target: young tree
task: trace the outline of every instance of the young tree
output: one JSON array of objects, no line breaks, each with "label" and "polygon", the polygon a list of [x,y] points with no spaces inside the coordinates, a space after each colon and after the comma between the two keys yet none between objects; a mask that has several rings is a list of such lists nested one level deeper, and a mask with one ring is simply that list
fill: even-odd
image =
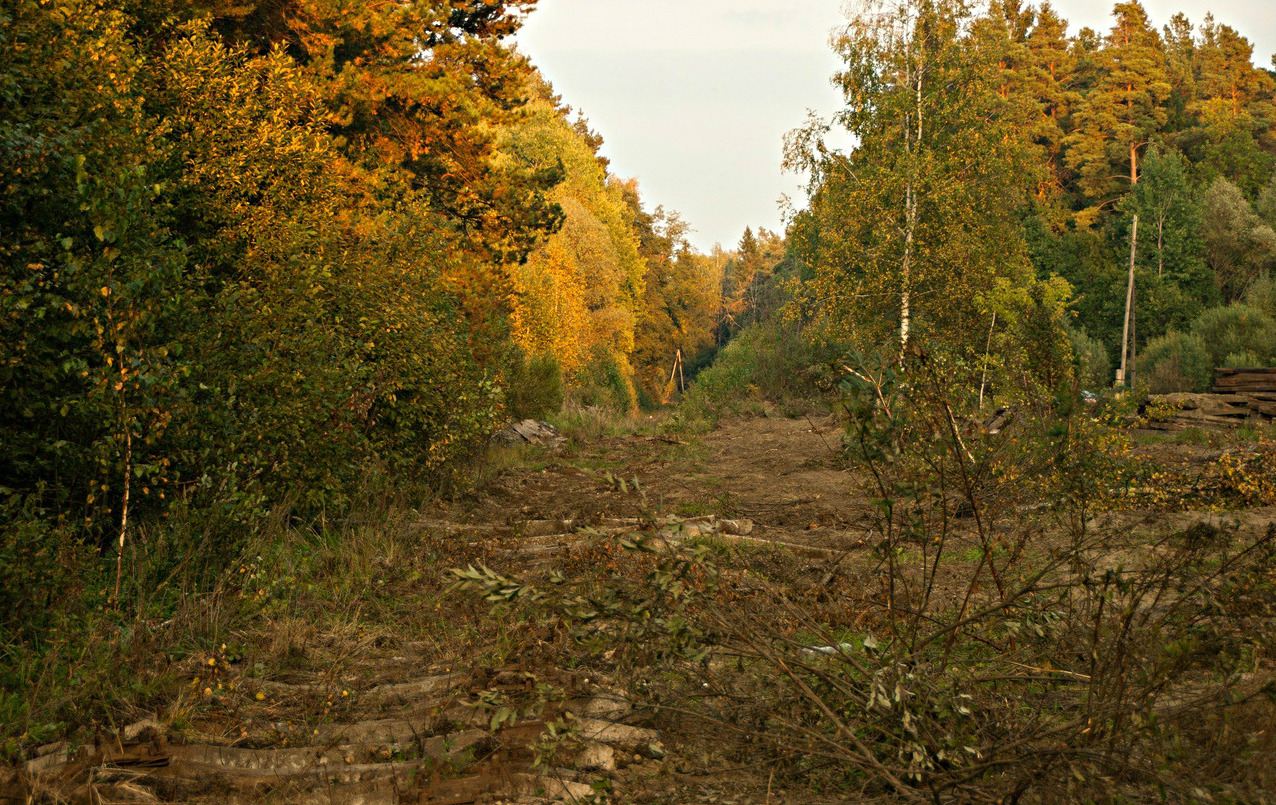
[{"label": "young tree", "polygon": [[1266,272],[1276,259],[1276,231],[1256,214],[1238,187],[1224,178],[1218,178],[1210,186],[1205,195],[1201,233],[1206,247],[1206,257],[1224,301],[1231,302],[1242,298],[1252,281]]},{"label": "young tree", "polygon": [[1037,172],[1019,125],[1026,115],[1015,96],[1002,97],[997,55],[975,46],[970,38],[971,14],[962,3],[907,0],[893,5],[867,8],[853,19],[835,43],[846,67],[838,78],[847,106],[835,119],[859,143],[848,155],[827,150],[819,125],[794,133],[789,142],[789,165],[810,170],[812,178],[809,225],[818,230],[816,251],[805,256],[815,268],[807,291],[829,333],[871,353],[893,333],[894,353],[903,355],[919,332],[932,342],[973,354],[984,351],[991,313],[987,301],[1000,281],[1019,286],[1032,280],[1017,214],[1037,185]]},{"label": "young tree", "polygon": [[1167,276],[1198,296],[1206,290],[1200,286],[1203,280],[1208,281],[1202,257],[1203,245],[1200,238],[1200,207],[1194,196],[1189,180],[1190,166],[1180,153],[1154,148],[1145,156],[1141,178],[1123,205],[1134,215],[1138,215],[1145,223],[1148,233],[1140,242],[1139,259],[1142,264],[1155,267],[1157,277]]},{"label": "young tree", "polygon": [[1275,173],[1260,192],[1255,209],[1260,218],[1269,226],[1276,230],[1276,175]]}]

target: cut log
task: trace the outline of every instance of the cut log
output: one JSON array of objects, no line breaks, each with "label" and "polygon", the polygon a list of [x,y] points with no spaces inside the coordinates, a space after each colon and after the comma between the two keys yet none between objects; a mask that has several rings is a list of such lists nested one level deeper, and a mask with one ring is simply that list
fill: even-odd
[{"label": "cut log", "polygon": [[1276,393],[1223,393],[1207,394],[1175,393],[1149,396],[1149,403],[1167,404],[1175,409],[1174,413],[1165,419],[1151,420],[1146,425],[1153,429],[1175,431],[1193,427],[1216,429],[1234,428],[1250,421],[1267,421],[1276,418]]},{"label": "cut log", "polygon": [[1176,394],[1159,395],[1149,398],[1149,402],[1156,401],[1167,403],[1179,409],[1177,415],[1191,418],[1202,417],[1235,417],[1243,419],[1249,416],[1249,399],[1243,395],[1223,394],[1206,394],[1174,393]]},{"label": "cut log", "polygon": [[1251,399],[1249,403],[1249,407],[1252,412],[1266,418],[1276,418],[1276,401],[1268,401],[1256,399]]},{"label": "cut log", "polygon": [[1276,368],[1251,367],[1234,369],[1220,368],[1215,370],[1215,391],[1221,393],[1247,392],[1276,393]]}]

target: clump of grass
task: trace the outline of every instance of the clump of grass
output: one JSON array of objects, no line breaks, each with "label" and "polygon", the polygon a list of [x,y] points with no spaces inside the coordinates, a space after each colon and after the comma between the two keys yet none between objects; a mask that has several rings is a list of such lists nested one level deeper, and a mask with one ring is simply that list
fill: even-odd
[{"label": "clump of grass", "polygon": [[75,596],[64,596],[46,615],[38,634],[6,634],[0,648],[0,743],[5,758],[14,762],[42,744],[84,735],[98,725],[111,729],[157,713],[171,724],[187,721],[203,699],[190,700],[186,677],[193,657],[244,654],[249,668],[260,661],[264,674],[310,660],[303,648],[314,643],[306,634],[351,635],[380,631],[438,643],[440,657],[474,648],[459,632],[456,607],[443,607],[441,567],[479,560],[477,547],[418,527],[412,501],[428,494],[422,490],[404,493],[374,473],[343,517],[298,521],[285,506],[260,519],[254,531],[232,543],[228,527],[206,512],[201,516],[179,511],[161,522],[145,524],[126,547],[123,584],[118,602],[106,602],[114,581],[114,559],[107,557],[79,570],[84,583]]},{"label": "clump of grass", "polygon": [[569,402],[561,411],[550,417],[549,421],[571,439],[579,441],[589,441],[607,437],[614,437],[629,431],[633,418],[627,413],[620,413],[614,409],[600,406],[586,406]]}]

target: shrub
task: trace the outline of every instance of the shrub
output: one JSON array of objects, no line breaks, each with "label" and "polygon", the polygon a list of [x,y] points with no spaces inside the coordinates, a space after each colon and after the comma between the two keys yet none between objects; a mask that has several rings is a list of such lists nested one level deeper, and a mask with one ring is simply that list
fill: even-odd
[{"label": "shrub", "polygon": [[519,350],[515,350],[510,360],[505,387],[506,410],[509,416],[516,419],[536,418],[541,419],[561,409],[564,399],[562,370],[556,358],[549,354],[534,355],[529,358]]},{"label": "shrub", "polygon": [[1152,393],[1195,392],[1207,391],[1211,384],[1213,375],[1212,370],[1214,364],[1204,341],[1199,335],[1171,332],[1151,341],[1145,348],[1139,360],[1139,379]]},{"label": "shrub", "polygon": [[570,396],[572,402],[586,408],[595,407],[619,414],[630,414],[637,410],[637,396],[632,379],[633,371],[625,358],[605,350],[598,350],[585,366],[573,373]]},{"label": "shrub", "polygon": [[1220,365],[1225,368],[1246,368],[1250,367],[1261,366],[1263,362],[1254,352],[1246,351],[1247,352],[1233,353],[1229,353]]},{"label": "shrub", "polygon": [[795,397],[819,398],[821,391],[833,387],[832,381],[822,382],[827,374],[825,367],[831,364],[835,346],[813,342],[796,327],[780,322],[762,322],[748,326],[719,352],[713,365],[698,374],[683,403],[684,408],[700,409],[703,413],[740,412],[740,402],[760,399],[782,402]]},{"label": "shrub", "polygon": [[1068,334],[1071,341],[1074,356],[1077,366],[1077,378],[1083,388],[1093,389],[1106,387],[1110,383],[1111,373],[1111,361],[1106,347],[1101,340],[1091,337],[1081,330],[1069,330]]},{"label": "shrub", "polygon": [[1212,308],[1202,313],[1193,323],[1192,332],[1202,339],[1212,365],[1221,366],[1229,355],[1235,354],[1252,353],[1261,364],[1270,360],[1276,353],[1276,320],[1259,309],[1245,304],[1233,304],[1229,306]]},{"label": "shrub", "polygon": [[1276,276],[1270,273],[1262,276],[1251,284],[1244,298],[1246,304],[1262,312],[1276,320]]}]

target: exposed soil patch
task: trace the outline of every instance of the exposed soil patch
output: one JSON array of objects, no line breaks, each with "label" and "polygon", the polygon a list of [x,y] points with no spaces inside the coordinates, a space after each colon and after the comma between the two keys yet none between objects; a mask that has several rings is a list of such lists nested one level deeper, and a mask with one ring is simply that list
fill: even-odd
[{"label": "exposed soil patch", "polygon": [[[729,420],[704,437],[634,434],[603,436],[551,448],[519,447],[495,456],[482,482],[463,499],[419,513],[415,522],[358,524],[376,534],[399,528],[406,540],[375,542],[366,556],[335,553],[315,576],[339,582],[343,564],[367,563],[371,589],[338,596],[293,597],[288,608],[269,608],[225,645],[186,657],[173,667],[183,689],[168,713],[121,730],[103,728],[88,745],[48,747],[16,775],[0,776],[0,803],[143,801],[254,803],[449,803],[581,801],[610,790],[615,802],[815,802],[810,793],[772,789],[773,774],[722,755],[688,721],[660,721],[629,706],[628,681],[568,665],[552,647],[561,635],[538,633],[535,623],[497,623],[480,599],[445,593],[447,568],[489,565],[507,574],[543,579],[551,565],[570,576],[631,559],[609,537],[640,530],[657,538],[716,533],[727,543],[787,543],[794,551],[743,551],[733,572],[732,606],[749,615],[757,585],[778,585],[818,621],[845,629],[860,628],[868,610],[851,611],[846,602],[871,594],[881,583],[877,561],[866,551],[870,510],[859,479],[842,465],[840,422],[831,415],[818,419],[758,418]],[[1257,531],[1276,518],[1276,509],[1252,509],[1236,515],[1167,514],[1132,511],[1101,514],[1096,526],[1127,538],[1112,560],[1133,564],[1143,561],[1141,546],[1205,520]],[[1193,467],[1207,464],[1219,455],[1215,446],[1146,444],[1138,448]],[[546,758],[545,735],[570,722],[572,737]],[[317,611],[336,599],[348,601],[346,608]]]},{"label": "exposed soil patch", "polygon": [[[613,436],[547,453],[542,466],[504,472],[478,488],[471,499],[449,508],[444,515],[457,523],[510,522],[530,519],[632,517],[646,513],[746,517],[756,524],[755,536],[786,542],[833,547],[852,547],[859,539],[864,500],[856,479],[841,467],[841,426],[836,416],[816,419],[767,417],[728,420],[701,439],[642,435]],[[608,477],[625,481],[625,490]]]}]

